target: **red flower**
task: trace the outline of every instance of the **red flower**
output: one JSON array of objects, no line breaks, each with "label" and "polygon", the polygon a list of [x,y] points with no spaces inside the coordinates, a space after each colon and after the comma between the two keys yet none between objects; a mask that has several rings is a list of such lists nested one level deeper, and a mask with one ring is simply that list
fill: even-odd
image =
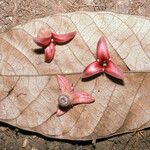
[{"label": "red flower", "polygon": [[35,38],[34,37],[34,42],[38,45],[46,49],[44,50],[45,56],[45,62],[51,62],[52,58],[53,59],[55,52],[55,45],[58,44],[62,44],[68,42],[72,39],[73,39],[76,34],[76,32],[72,32],[64,34],[57,34],[52,32],[46,31],[45,31]]},{"label": "red flower", "polygon": [[107,46],[107,44],[104,38],[105,37],[101,37],[98,43],[97,48],[97,60],[88,65],[85,69],[83,73],[84,73],[83,79],[84,78],[89,77],[94,75],[97,74],[105,72],[106,73],[114,77],[119,79],[123,79],[124,76],[122,70],[111,61]]},{"label": "red flower", "polygon": [[73,87],[66,78],[60,75],[57,75],[57,78],[60,90],[61,90],[61,93],[59,97],[58,98],[58,109],[55,114],[57,115],[55,116],[60,116],[64,114],[71,108],[75,105],[80,104],[87,104],[91,103],[95,101],[93,97],[89,94],[85,92],[80,92],[74,91],[74,88]]}]

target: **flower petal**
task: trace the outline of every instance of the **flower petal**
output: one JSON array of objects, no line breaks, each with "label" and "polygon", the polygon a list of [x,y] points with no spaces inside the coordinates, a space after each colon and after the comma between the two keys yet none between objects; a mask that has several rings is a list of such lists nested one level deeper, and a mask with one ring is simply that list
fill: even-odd
[{"label": "flower petal", "polygon": [[83,72],[83,78],[89,77],[99,73],[102,73],[103,72],[103,68],[98,61],[96,61],[92,63],[87,66]]},{"label": "flower petal", "polygon": [[42,38],[36,37],[33,39],[36,44],[42,47],[46,47],[48,44],[49,46],[49,44],[51,40],[50,38]]},{"label": "flower petal", "polygon": [[42,38],[51,38],[52,36],[52,32],[50,31],[47,30],[49,29],[44,29],[42,28],[39,32],[37,36],[37,37]]},{"label": "flower petal", "polygon": [[60,44],[70,41],[72,39],[73,39],[76,34],[76,32],[69,32],[71,33],[61,34],[52,33],[52,37],[56,43]]},{"label": "flower petal", "polygon": [[59,117],[65,114],[67,112],[60,109],[59,109],[57,110],[55,115],[58,117]]},{"label": "flower petal", "polygon": [[122,70],[111,61],[109,61],[108,64],[105,69],[105,72],[110,75],[114,77],[119,79],[123,79],[124,77]]},{"label": "flower petal", "polygon": [[69,92],[73,90],[73,88],[71,84],[69,82],[64,76],[58,75],[57,76],[57,80],[59,85],[59,89],[60,88],[62,92]]},{"label": "flower petal", "polygon": [[49,62],[47,63],[51,62],[52,58],[53,59],[55,52],[55,47],[54,43],[50,43],[50,44],[45,50],[45,62]]},{"label": "flower petal", "polygon": [[36,44],[40,46],[45,47],[48,45],[49,45],[50,41],[51,41],[52,33],[48,31],[44,31],[43,33],[43,31],[39,33],[37,37],[33,38],[33,39]]},{"label": "flower petal", "polygon": [[99,59],[101,63],[101,61],[106,61],[110,59],[110,56],[108,50],[106,41],[104,37],[102,36],[99,41],[97,45],[97,59]]},{"label": "flower petal", "polygon": [[72,104],[87,104],[91,103],[95,101],[94,97],[92,97],[92,95],[85,92],[78,92],[74,91],[76,92],[72,92],[73,99]]}]

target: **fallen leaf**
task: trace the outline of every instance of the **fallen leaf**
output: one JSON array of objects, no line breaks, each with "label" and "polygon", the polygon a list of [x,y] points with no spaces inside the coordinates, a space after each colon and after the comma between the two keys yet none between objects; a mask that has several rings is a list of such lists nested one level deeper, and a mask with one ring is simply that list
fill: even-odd
[{"label": "fallen leaf", "polygon": [[[104,12],[74,12],[76,13],[61,14],[49,17],[34,20],[26,24],[15,27],[9,31],[0,35],[0,93],[0,121],[4,122],[25,130],[33,131],[52,138],[56,138],[74,140],[90,140],[119,134],[139,130],[150,127],[150,71],[150,46],[149,42],[150,36],[150,22],[148,18],[133,16]],[[81,80],[82,72],[87,65],[95,60],[96,45],[102,34],[107,40],[111,58],[112,58],[114,63],[118,64],[123,70],[125,74],[124,85],[117,81],[113,81],[105,76],[100,76],[92,80],[86,81]],[[79,105],[74,107],[61,117],[56,117],[51,115],[57,110],[57,100],[60,93],[56,78],[56,74],[63,74],[73,85],[76,89],[90,93],[95,97],[95,102],[89,105]],[[54,60],[49,64],[45,63],[43,51],[34,43],[33,38],[37,36],[38,32],[42,28],[46,28],[61,34],[73,31],[77,31],[76,37],[66,45],[55,46],[57,50]]]}]

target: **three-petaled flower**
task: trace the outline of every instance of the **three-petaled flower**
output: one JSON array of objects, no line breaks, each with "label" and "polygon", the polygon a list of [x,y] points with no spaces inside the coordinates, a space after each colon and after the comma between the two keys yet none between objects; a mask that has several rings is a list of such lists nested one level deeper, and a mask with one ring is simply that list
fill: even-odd
[{"label": "three-petaled flower", "polygon": [[57,79],[61,93],[58,98],[58,109],[55,114],[57,115],[55,116],[62,116],[64,114],[71,108],[75,105],[80,104],[87,104],[91,103],[95,101],[93,97],[89,94],[85,92],[82,92],[74,91],[74,88],[73,87],[65,77],[60,75],[57,75]]},{"label": "three-petaled flower", "polygon": [[44,48],[45,60],[45,62],[51,62],[52,58],[53,59],[55,52],[55,45],[58,44],[63,44],[70,41],[72,39],[73,39],[76,34],[76,32],[72,32],[64,34],[57,34],[49,31],[45,31],[41,33],[40,32],[40,36],[39,34],[35,39],[34,37],[34,42],[38,45]]},{"label": "three-petaled flower", "polygon": [[88,65],[83,72],[84,75],[83,78],[90,77],[97,74],[101,73],[105,73],[104,72],[114,77],[119,79],[123,79],[124,76],[122,70],[111,61],[110,56],[108,50],[106,41],[103,36],[102,36],[99,41],[97,45],[97,60]]}]

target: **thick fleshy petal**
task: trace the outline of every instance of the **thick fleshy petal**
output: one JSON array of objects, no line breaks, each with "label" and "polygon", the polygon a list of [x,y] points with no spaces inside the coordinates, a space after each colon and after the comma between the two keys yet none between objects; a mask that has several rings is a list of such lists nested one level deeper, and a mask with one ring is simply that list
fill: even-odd
[{"label": "thick fleshy petal", "polygon": [[37,37],[42,38],[51,38],[52,36],[52,32],[50,31],[47,30],[49,29],[41,29],[41,32],[40,30],[37,36]]},{"label": "thick fleshy petal", "polygon": [[77,32],[69,32],[71,33],[61,34],[52,33],[52,37],[57,44],[61,44],[69,41],[75,37],[76,33]]},{"label": "thick fleshy petal", "polygon": [[43,38],[37,37],[33,39],[36,44],[42,47],[44,47],[48,46],[51,40],[50,38]]},{"label": "thick fleshy petal", "polygon": [[50,43],[50,45],[46,48],[45,49],[44,53],[45,51],[45,62],[49,62],[47,63],[51,62],[52,58],[53,59],[55,52],[55,44],[54,43]]},{"label": "thick fleshy petal", "polygon": [[37,37],[33,39],[36,44],[40,46],[44,47],[48,46],[51,40],[52,34],[50,31],[43,31],[39,33]]},{"label": "thick fleshy petal", "polygon": [[110,58],[109,51],[108,50],[106,41],[104,37],[102,36],[99,41],[97,45],[97,59],[99,59],[101,63],[101,61],[108,61]]},{"label": "thick fleshy petal", "polygon": [[58,117],[59,117],[65,114],[66,112],[66,111],[59,109],[58,109],[55,115]]},{"label": "thick fleshy petal", "polygon": [[72,85],[71,85],[67,79],[63,76],[59,75],[57,75],[57,80],[59,85],[59,89],[60,88],[62,93],[65,92],[71,92],[73,89]]},{"label": "thick fleshy petal", "polygon": [[119,79],[123,79],[124,76],[122,70],[111,61],[109,61],[108,64],[105,69],[105,73],[106,73],[114,77]]},{"label": "thick fleshy petal", "polygon": [[94,97],[92,97],[92,95],[85,92],[78,92],[74,91],[76,92],[72,92],[72,95],[73,99],[72,104],[87,104],[91,103],[95,101]]},{"label": "thick fleshy petal", "polygon": [[83,72],[83,78],[86,78],[92,76],[96,74],[101,73],[103,72],[103,68],[98,61],[96,61],[92,63],[87,66]]}]

